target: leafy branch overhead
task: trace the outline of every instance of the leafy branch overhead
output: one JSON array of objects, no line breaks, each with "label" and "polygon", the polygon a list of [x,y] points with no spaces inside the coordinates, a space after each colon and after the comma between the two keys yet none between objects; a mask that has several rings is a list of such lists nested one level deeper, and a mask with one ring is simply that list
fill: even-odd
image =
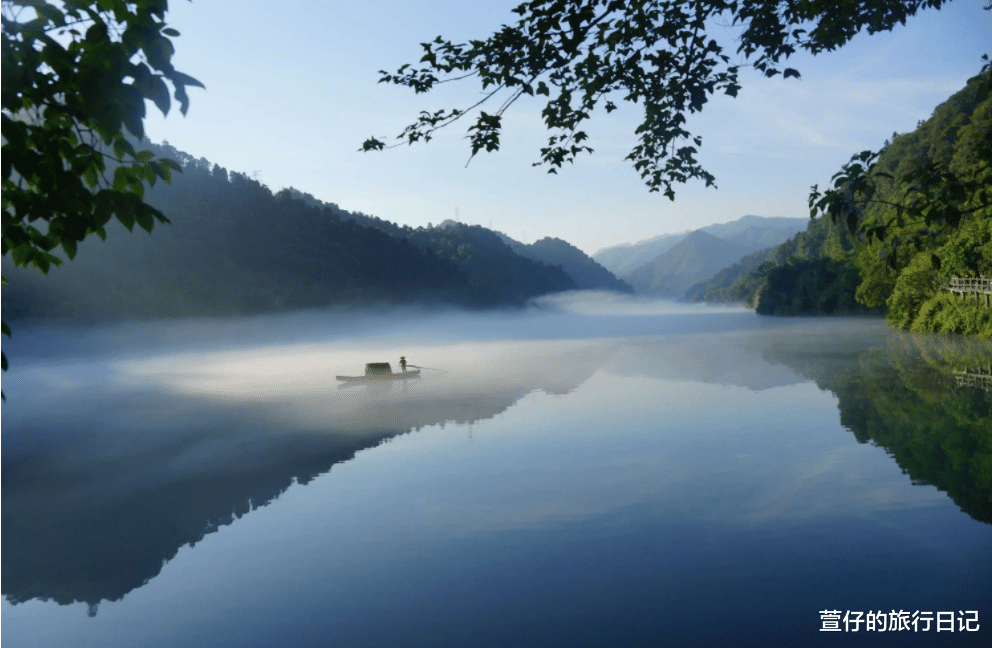
[{"label": "leafy branch overhead", "polygon": [[174,50],[170,38],[180,35],[164,23],[168,0],[67,0],[57,5],[40,0],[4,0],[2,7],[3,36],[2,49],[3,218],[2,249],[19,266],[33,265],[43,272],[63,261],[55,253],[58,246],[70,260],[76,255],[77,244],[93,233],[105,238],[105,226],[114,216],[130,230],[136,224],[149,232],[156,221],[167,222],[166,216],[143,201],[145,183],[152,185],[160,178],[168,182],[180,165],[169,159],[156,159],[150,151],[136,151],[132,143],[144,137],[145,99],[166,114],[175,98],[183,115],[190,106],[186,86],[204,87],[199,81],[174,69],[171,60]]},{"label": "leafy branch overhead", "polygon": [[[130,230],[136,224],[150,232],[156,221],[168,222],[164,214],[143,201],[145,183],[152,185],[160,178],[171,183],[172,172],[182,168],[173,160],[157,158],[149,151],[136,151],[131,140],[142,141],[146,99],[167,115],[171,107],[170,88],[184,115],[189,107],[186,86],[204,87],[199,81],[174,69],[171,61],[174,50],[170,38],[180,34],[164,24],[169,0],[64,0],[57,5],[41,0],[3,0],[2,5],[2,194],[2,255],[10,254],[14,265],[35,267],[43,273],[63,261],[56,253],[59,246],[70,260],[76,255],[78,243],[93,234],[106,238],[106,226],[114,216]],[[0,354],[0,363],[7,369],[6,354]],[[4,322],[2,334],[11,335]]]},{"label": "leafy branch overhead", "polygon": [[[620,100],[643,106],[643,122],[634,130],[639,140],[627,157],[650,188],[674,199],[673,185],[697,178],[712,186],[716,179],[695,160],[702,139],[686,129],[687,115],[700,111],[713,94],[735,96],[741,88],[737,78],[741,67],[708,32],[719,20],[741,27],[736,55],[767,76],[799,77],[799,72],[781,64],[800,49],[814,54],[839,48],[863,29],[871,33],[890,29],[924,7],[940,7],[945,0],[858,0],[842,3],[824,0],[533,0],[512,10],[521,18],[483,40],[455,43],[439,37],[423,45],[422,67],[405,64],[394,73],[382,72],[380,81],[409,87],[419,94],[431,91],[436,85],[472,79],[482,87],[482,99],[467,107],[422,112],[397,138],[401,143],[430,142],[435,132],[474,113],[468,134],[472,154],[499,149],[503,115],[523,95],[548,97],[541,115],[550,133],[536,165],[547,164],[551,174],[581,153],[592,153],[584,125],[599,109],[611,114]],[[365,151],[387,148],[383,141],[372,137],[362,144]],[[480,107],[491,102],[495,109],[485,113]]]}]

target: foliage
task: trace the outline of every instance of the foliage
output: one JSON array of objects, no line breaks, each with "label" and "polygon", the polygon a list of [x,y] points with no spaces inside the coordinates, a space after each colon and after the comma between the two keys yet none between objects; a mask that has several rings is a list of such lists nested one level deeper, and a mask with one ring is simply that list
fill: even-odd
[{"label": "foliage", "polygon": [[[910,134],[895,134],[883,151],[861,153],[835,177],[835,187],[820,195],[814,187],[813,213],[830,215],[813,220],[806,232],[776,249],[765,265],[740,276],[735,286],[754,306],[762,293],[760,312],[784,314],[813,314],[832,303],[843,305],[847,312],[858,311],[850,296],[869,309],[889,308],[889,320],[896,327],[917,331],[939,331],[989,335],[990,312],[979,301],[955,299],[943,288],[951,277],[992,276],[992,153],[992,99],[990,70],[987,66],[964,88],[935,109],[933,115]],[[832,261],[809,264],[819,258]],[[824,295],[812,296],[814,288]]]},{"label": "foliage", "polygon": [[992,94],[992,70],[987,62],[964,91],[953,97],[936,111],[934,116],[914,134],[915,142],[903,141],[895,151],[864,151],[856,155],[832,178],[833,186],[822,193],[814,185],[809,200],[812,218],[825,213],[835,222],[842,222],[867,241],[888,242],[881,250],[895,269],[906,262],[898,256],[900,244],[912,246],[910,256],[928,245],[927,239],[956,228],[971,217],[984,217],[992,211],[992,106],[988,102]]},{"label": "foliage", "polygon": [[[706,33],[718,18],[743,26],[736,52],[767,76],[799,77],[799,71],[780,67],[789,56],[803,49],[814,54],[842,47],[862,29],[872,33],[891,29],[924,7],[940,7],[944,0],[854,0],[850,2],[757,0],[532,0],[512,10],[521,18],[483,40],[456,43],[439,37],[423,45],[422,67],[402,66],[394,73],[382,71],[380,81],[409,87],[417,93],[429,92],[440,84],[476,78],[484,94],[472,107],[425,111],[397,137],[402,143],[429,142],[435,132],[480,109],[467,133],[472,154],[499,149],[503,115],[523,95],[548,97],[541,114],[551,134],[537,164],[547,164],[551,173],[583,152],[592,152],[584,125],[597,111],[614,112],[619,100],[643,105],[644,119],[634,132],[640,140],[627,157],[650,188],[674,199],[673,184],[697,178],[712,186],[716,179],[695,160],[702,139],[686,129],[687,114],[699,112],[712,94],[737,95],[740,63],[733,62],[723,46]],[[380,150],[386,144],[372,137],[363,144],[363,150]],[[493,113],[479,107],[499,96],[503,100]]]},{"label": "foliage", "polygon": [[906,327],[915,332],[935,332],[977,335],[992,338],[992,311],[975,303],[974,297],[963,298],[942,290],[921,303],[915,317],[910,320],[906,318],[909,323]]},{"label": "foliage", "polygon": [[854,301],[854,290],[859,280],[857,270],[828,256],[814,259],[791,259],[785,264],[766,269],[764,282],[757,290],[752,302],[758,313],[769,315],[781,315],[800,314],[818,315],[858,313],[864,310]]},{"label": "foliage", "polygon": [[150,232],[156,221],[167,222],[163,213],[143,201],[144,184],[154,185],[159,177],[168,183],[179,167],[173,160],[157,158],[148,150],[136,151],[129,136],[141,140],[146,98],[167,114],[171,107],[170,88],[184,115],[188,109],[187,86],[203,86],[198,81],[174,69],[171,60],[174,50],[170,38],[180,35],[164,23],[168,0],[66,0],[58,6],[41,0],[4,0],[2,7],[2,137],[3,191],[2,254],[18,266],[34,266],[43,273],[63,260],[55,253],[58,247],[71,260],[80,242],[92,234],[105,237],[107,223],[115,217],[130,230],[135,224]]},{"label": "foliage", "polygon": [[[63,261],[52,252],[60,246],[68,258],[75,256],[77,244],[92,233],[104,237],[106,224],[113,216],[130,229],[135,223],[150,232],[156,220],[166,222],[163,214],[142,201],[145,182],[152,186],[158,178],[171,181],[171,171],[180,169],[174,161],[156,158],[150,151],[136,151],[124,131],[141,140],[146,98],[166,114],[170,108],[169,83],[184,115],[190,105],[185,86],[202,84],[172,67],[173,47],[169,38],[179,34],[164,24],[167,0],[97,2],[67,1],[61,8],[40,0],[5,0],[3,7],[3,84],[2,88],[3,160],[3,254],[10,252],[15,265],[32,265],[44,272]],[[107,178],[108,164],[113,170],[112,178]],[[43,230],[33,224],[44,220]]]},{"label": "foliage", "polygon": [[989,313],[976,299],[954,301],[943,287],[952,277],[992,276],[992,115],[992,72],[986,64],[981,74],[935,110],[933,116],[910,134],[895,137],[890,146],[879,155],[874,167],[866,171],[866,183],[874,183],[877,199],[864,203],[857,214],[864,239],[855,260],[865,278],[858,290],[858,297],[863,303],[888,306],[891,324],[914,331],[941,331],[989,335],[988,326]]}]

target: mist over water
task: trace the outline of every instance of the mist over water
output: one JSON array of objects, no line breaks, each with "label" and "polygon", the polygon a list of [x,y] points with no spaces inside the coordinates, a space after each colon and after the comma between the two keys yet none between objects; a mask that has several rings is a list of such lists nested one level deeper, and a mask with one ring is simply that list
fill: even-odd
[{"label": "mist over water", "polygon": [[[407,309],[305,312],[230,320],[156,322],[76,330],[15,331],[3,407],[3,639],[16,645],[145,645],[217,645],[218,635],[244,646],[266,640],[293,643],[337,641],[347,645],[549,645],[553,636],[575,645],[637,644],[677,637],[681,645],[712,645],[768,604],[792,611],[788,623],[752,622],[749,632],[770,641],[820,641],[817,611],[827,605],[988,607],[975,573],[989,573],[992,520],[989,477],[981,469],[992,442],[979,434],[991,411],[986,391],[957,385],[955,376],[992,358],[987,341],[897,333],[877,319],[764,319],[745,309],[690,306],[598,293],[575,293],[542,298],[523,311],[478,312]],[[422,378],[371,384],[342,384],[336,376],[358,376],[367,362],[390,362],[397,372],[400,355],[422,370]],[[867,566],[857,549],[866,533],[890,553]],[[948,473],[942,447],[967,447],[970,459]],[[175,624],[168,632],[147,631],[159,617]],[[907,600],[923,578],[931,590]],[[712,616],[709,631],[700,630],[702,609]],[[637,614],[644,604],[666,614]]]}]

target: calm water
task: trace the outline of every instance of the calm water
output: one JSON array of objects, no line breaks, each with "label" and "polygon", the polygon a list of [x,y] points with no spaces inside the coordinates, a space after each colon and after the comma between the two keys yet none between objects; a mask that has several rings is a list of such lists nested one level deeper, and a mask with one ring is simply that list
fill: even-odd
[{"label": "calm water", "polygon": [[[985,388],[992,365],[992,342],[894,333],[878,320],[761,318],[749,312],[591,299],[574,302],[550,300],[527,313],[488,315],[396,313],[383,317],[320,313],[229,322],[177,323],[75,332],[15,333],[2,422],[2,639],[5,646],[599,646],[990,645],[992,639],[992,391]],[[931,631],[821,632],[822,612],[933,612]],[[397,361],[400,355],[427,369],[421,381],[340,388],[334,375],[361,373],[365,361]],[[937,612],[953,612],[955,632],[936,632]],[[979,632],[962,632],[957,618],[977,612]]]}]

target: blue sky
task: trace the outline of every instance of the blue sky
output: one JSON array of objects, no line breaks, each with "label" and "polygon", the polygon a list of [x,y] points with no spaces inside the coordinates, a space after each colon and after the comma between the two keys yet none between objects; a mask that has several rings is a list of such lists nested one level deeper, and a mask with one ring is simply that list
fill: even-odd
[{"label": "blue sky", "polygon": [[[201,80],[208,89],[193,89],[191,108],[185,119],[175,110],[165,119],[149,105],[148,136],[237,171],[252,172],[273,191],[292,186],[348,209],[415,226],[452,218],[497,229],[527,243],[549,235],[563,238],[590,254],[604,247],[736,219],[744,215],[808,217],[807,198],[811,184],[824,184],[854,152],[879,148],[892,132],[907,132],[980,69],[982,53],[992,52],[992,11],[983,11],[984,0],[956,0],[940,11],[925,11],[891,33],[859,36],[844,49],[814,57],[799,55],[788,63],[802,72],[801,80],[766,79],[746,69],[739,98],[716,97],[688,122],[690,130],[704,137],[700,160],[717,178],[718,190],[694,183],[678,188],[675,202],[648,190],[624,158],[633,145],[639,110],[630,105],[588,127],[594,152],[554,175],[532,165],[545,139],[538,101],[518,102],[505,118],[501,152],[479,155],[466,167],[469,151],[463,126],[457,124],[428,144],[373,153],[356,152],[367,137],[392,138],[422,110],[463,106],[478,95],[478,86],[461,85],[419,97],[407,89],[377,83],[380,69],[391,70],[420,59],[420,43],[441,35],[453,39],[482,38],[514,18],[512,2],[367,0],[359,3],[304,0],[172,1],[167,22],[182,33],[175,39],[177,68]],[[716,37],[731,43],[733,29],[720,29]]]}]

